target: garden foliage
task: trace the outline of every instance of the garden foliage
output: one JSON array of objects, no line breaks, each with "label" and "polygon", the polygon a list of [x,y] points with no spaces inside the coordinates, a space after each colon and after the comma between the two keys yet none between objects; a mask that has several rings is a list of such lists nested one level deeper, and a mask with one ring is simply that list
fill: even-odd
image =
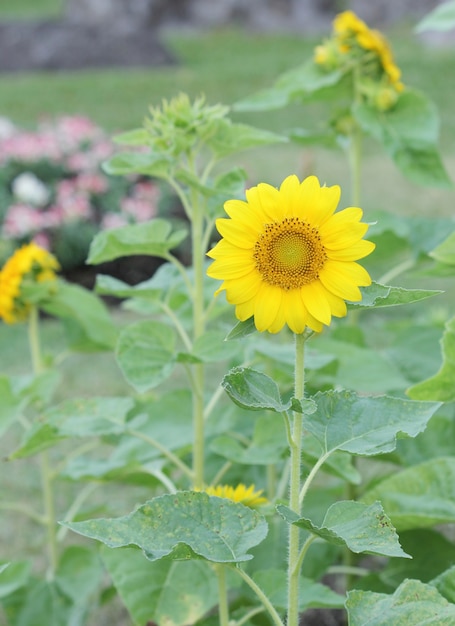
[{"label": "garden foliage", "polygon": [[[345,150],[352,167],[352,206],[361,206],[361,138],[366,135],[378,140],[404,174],[421,185],[452,185],[437,150],[438,114],[428,98],[401,83],[384,39],[352,14],[344,15],[333,36],[307,65],[282,76],[273,88],[237,105],[254,109],[329,98],[337,114],[317,136],[302,128],[285,137],[231,120],[229,108],[181,95],[153,109],[142,127],[115,138],[122,149],[103,164],[108,176],[158,180],[180,199],[188,226],[177,226],[162,217],[99,232],[92,241],[86,263],[93,265],[141,253],[164,261],[151,278],[134,286],[111,276],[98,275],[96,295],[53,275],[39,281],[40,261],[18,268],[12,303],[25,303],[33,370],[28,377],[1,374],[0,433],[18,443],[7,458],[7,467],[28,462],[32,473],[38,463],[42,485],[42,510],[38,510],[19,492],[15,501],[1,503],[15,515],[29,516],[48,551],[39,559],[33,559],[34,538],[28,554],[7,557],[0,564],[0,599],[8,626],[85,625],[116,592],[137,626],[153,622],[160,626],[296,624],[306,609],[343,609],[350,626],[455,623],[454,474],[455,330],[442,291],[454,288],[454,221],[429,217],[406,218],[363,208],[374,250],[362,239],[331,230],[322,241],[346,252],[347,265],[368,254],[352,281],[353,298],[318,286],[309,293],[306,329],[294,328],[292,306],[283,307],[283,324],[265,324],[270,333],[257,331],[262,305],[269,303],[252,284],[254,307],[240,297],[234,317],[231,292],[244,269],[221,263],[229,301],[213,292],[221,285],[208,276],[207,250],[235,241],[240,259],[252,235],[283,252],[280,242],[262,238],[245,222],[246,235],[222,217],[222,206],[248,209],[278,190],[247,185],[247,172],[231,165],[238,151],[294,140],[332,144]],[[89,355],[98,350],[111,351],[130,389],[129,395],[68,398],[55,403],[62,359],[77,350]],[[68,350],[62,357],[39,345],[39,311],[59,319],[67,332]],[[117,297],[135,319],[118,327],[100,298],[103,294]],[[291,202],[311,184],[293,180],[279,190]],[[192,263],[185,267],[173,251],[188,239]],[[310,284],[322,282],[328,257],[323,255]],[[289,240],[299,246],[309,231],[300,224]],[[413,289],[395,283],[399,274],[419,278]],[[318,202],[333,190],[310,186]],[[295,256],[279,260],[285,272]],[[319,296],[331,302],[329,316]],[[113,494],[125,493],[121,506]],[[64,492],[73,494],[65,509]]]}]

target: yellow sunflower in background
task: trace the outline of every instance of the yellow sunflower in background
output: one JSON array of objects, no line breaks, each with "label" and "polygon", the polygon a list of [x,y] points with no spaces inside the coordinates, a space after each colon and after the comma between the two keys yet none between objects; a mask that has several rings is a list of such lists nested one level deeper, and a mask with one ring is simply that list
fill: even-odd
[{"label": "yellow sunflower in background", "polygon": [[249,507],[254,508],[267,502],[266,498],[262,496],[263,490],[255,491],[255,485],[251,485],[247,488],[244,484],[240,484],[235,487],[228,485],[220,485],[215,487],[211,486],[204,489],[205,493],[211,496],[215,496],[232,500],[232,501],[241,503]]},{"label": "yellow sunflower in background", "polygon": [[8,260],[0,272],[0,318],[10,325],[27,319],[30,309],[30,304],[22,297],[21,290],[24,281],[28,280],[34,282],[54,281],[56,277],[55,272],[60,268],[57,260],[51,253],[32,242],[19,248]]},{"label": "yellow sunflower in background", "polygon": [[222,238],[208,254],[214,260],[207,272],[210,277],[224,281],[215,294],[225,289],[227,301],[234,305],[237,318],[243,322],[253,316],[256,328],[260,331],[279,332],[286,324],[295,333],[302,333],[307,327],[317,332],[330,323],[332,316],[343,317],[347,311],[345,300],[361,301],[359,286],[371,285],[370,275],[356,261],[371,253],[376,245],[362,239],[369,226],[361,222],[362,210],[353,206],[335,214],[340,196],[339,186],[322,187],[314,175],[301,182],[294,174],[284,180],[279,189],[263,183],[246,191],[246,201],[230,200],[225,203],[225,210],[230,219],[217,219],[216,226]]}]

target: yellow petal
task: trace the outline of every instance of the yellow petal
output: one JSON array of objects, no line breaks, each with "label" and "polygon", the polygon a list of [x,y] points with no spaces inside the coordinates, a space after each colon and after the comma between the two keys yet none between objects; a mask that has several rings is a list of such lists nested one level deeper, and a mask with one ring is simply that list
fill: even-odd
[{"label": "yellow petal", "polygon": [[301,212],[300,217],[311,224],[313,226],[318,227],[331,217],[335,211],[339,201],[341,192],[339,186],[324,187],[320,187],[318,179],[314,176],[310,176],[301,183],[300,190],[300,195],[299,202],[301,206]]},{"label": "yellow petal", "polygon": [[241,321],[245,321],[250,318],[254,315],[254,298],[249,300],[241,303],[236,306],[235,313],[237,318]]},{"label": "yellow petal", "polygon": [[269,329],[275,320],[281,304],[283,291],[278,287],[273,286],[266,283],[262,283],[256,295],[254,307],[254,319],[256,328],[261,332]]},{"label": "yellow petal", "polygon": [[239,304],[247,301],[256,296],[257,293],[262,283],[262,278],[256,270],[255,270],[244,276],[229,280],[225,280],[224,283],[226,291],[226,297],[229,303],[234,304]]},{"label": "yellow petal", "polygon": [[303,332],[307,324],[308,313],[304,303],[301,297],[300,290],[298,289],[293,289],[288,291],[283,292],[283,306],[287,324],[293,332],[299,334]]},{"label": "yellow petal", "polygon": [[224,205],[224,209],[230,218],[242,224],[246,224],[249,228],[261,233],[265,222],[265,216],[258,206],[239,200],[229,200]]},{"label": "yellow petal", "polygon": [[369,275],[363,267],[354,262],[340,262],[328,260],[327,261],[319,274],[319,278],[324,287],[336,295],[344,299],[355,301],[361,300],[361,293],[357,286],[366,286],[372,283]]},{"label": "yellow petal", "polygon": [[335,250],[326,249],[327,258],[337,261],[354,261],[365,257],[375,250],[376,245],[374,243],[367,240],[360,240],[346,248]]},{"label": "yellow petal", "polygon": [[220,218],[216,220],[216,227],[219,233],[231,244],[244,249],[251,249],[257,241],[257,234],[253,229],[245,227],[245,224],[240,224],[233,220],[224,218]]},{"label": "yellow petal", "polygon": [[302,298],[309,313],[316,319],[329,326],[331,319],[331,310],[326,295],[327,291],[319,281],[315,281],[304,286],[300,290]]},{"label": "yellow petal", "polygon": [[342,317],[346,316],[347,312],[347,307],[345,301],[331,292],[326,290],[326,297],[328,301],[331,311],[332,315],[338,317]]}]

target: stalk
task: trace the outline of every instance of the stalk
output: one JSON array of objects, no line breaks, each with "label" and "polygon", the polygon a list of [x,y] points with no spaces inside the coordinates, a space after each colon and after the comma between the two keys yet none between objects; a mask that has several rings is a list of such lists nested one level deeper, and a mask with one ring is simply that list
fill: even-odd
[{"label": "stalk", "polygon": [[[53,489],[52,472],[50,466],[48,450],[44,450],[40,455],[40,468],[45,524],[47,532],[47,546],[49,562],[48,577],[53,580],[58,562],[58,555],[55,516],[55,509]],[[33,369],[34,374],[37,375],[43,371],[39,332],[39,312],[36,306],[30,309],[28,332],[30,350]]]},{"label": "stalk", "polygon": [[[299,578],[299,555],[300,551],[299,540],[300,531],[297,526],[290,524],[289,529],[288,550],[288,599],[287,626],[298,626],[299,619],[298,608]],[[300,505],[299,501],[300,485],[303,424],[303,415],[294,411],[293,418],[293,425],[290,444],[290,476],[289,505],[291,510],[300,516]],[[305,334],[295,334],[295,386],[294,391],[296,399],[303,399],[304,393],[304,352]]]}]

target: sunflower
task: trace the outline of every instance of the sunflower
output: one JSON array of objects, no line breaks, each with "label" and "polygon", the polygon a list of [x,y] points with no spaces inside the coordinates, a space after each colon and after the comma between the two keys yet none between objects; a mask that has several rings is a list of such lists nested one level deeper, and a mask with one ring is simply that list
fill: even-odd
[{"label": "sunflower", "polygon": [[266,498],[262,496],[263,490],[255,491],[255,485],[251,485],[247,488],[244,484],[240,484],[235,487],[228,485],[221,485],[214,487],[211,486],[204,489],[205,493],[211,496],[215,496],[232,500],[232,501],[241,503],[252,508],[254,508],[267,502]]},{"label": "sunflower", "polygon": [[39,282],[52,281],[56,279],[55,271],[59,269],[59,264],[57,260],[51,253],[32,242],[19,248],[8,260],[0,272],[0,318],[10,325],[27,319],[30,309],[30,303],[24,300],[21,290],[24,281]]},{"label": "sunflower", "polygon": [[246,201],[228,200],[224,206],[229,218],[217,219],[216,226],[222,238],[208,254],[214,260],[207,272],[210,277],[224,281],[215,294],[225,289],[228,302],[234,305],[237,318],[242,321],[253,317],[256,328],[260,331],[279,332],[286,324],[294,333],[301,333],[308,327],[317,332],[330,323],[332,316],[343,317],[347,311],[345,300],[361,301],[359,286],[371,285],[370,276],[363,267],[355,262],[371,253],[375,247],[373,243],[362,239],[369,225],[360,222],[363,210],[354,206],[335,213],[340,196],[339,186],[322,187],[314,175],[301,182],[294,174],[284,180],[279,189],[263,183],[246,191]]}]

